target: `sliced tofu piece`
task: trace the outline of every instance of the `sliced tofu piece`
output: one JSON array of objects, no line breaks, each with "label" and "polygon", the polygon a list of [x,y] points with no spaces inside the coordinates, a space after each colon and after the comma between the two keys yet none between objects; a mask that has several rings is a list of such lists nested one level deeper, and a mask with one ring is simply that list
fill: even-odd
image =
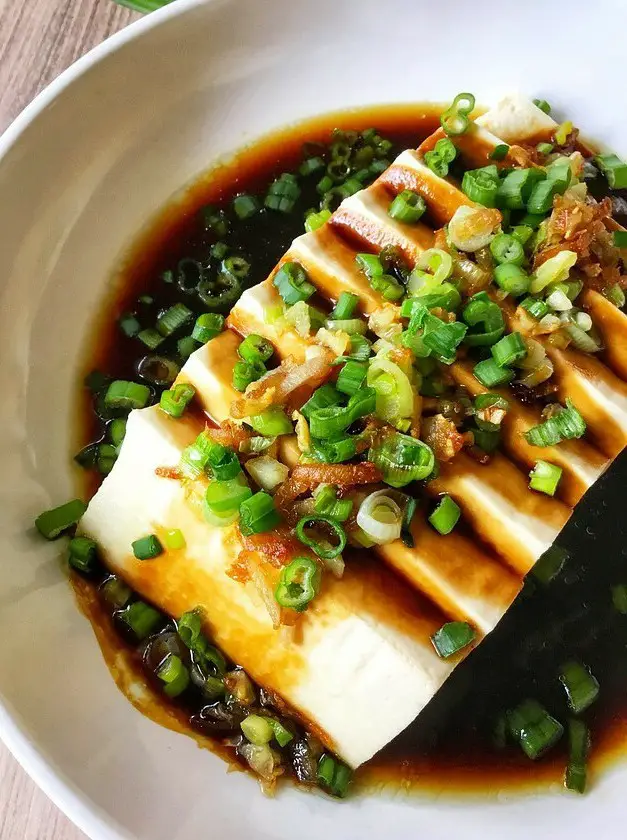
[{"label": "sliced tofu piece", "polygon": [[[360,765],[398,734],[418,715],[452,670],[456,662],[439,659],[429,638],[447,618],[406,588],[375,561],[352,564],[341,581],[325,575],[323,590],[302,618],[300,641],[290,641],[274,629],[264,604],[251,583],[241,584],[227,574],[240,548],[234,528],[218,529],[205,523],[199,503],[177,481],[156,476],[155,468],[178,465],[182,448],[194,439],[200,428],[191,421],[170,419],[157,407],[131,412],[122,450],[114,468],[92,500],[81,524],[81,531],[99,542],[107,566],[126,580],[138,593],[175,617],[200,605],[204,611],[206,633],[259,683],[284,698],[321,737],[353,767]],[[187,546],[183,551],[168,551],[152,561],[137,561],[130,546],[139,537],[177,527],[184,533]]]},{"label": "sliced tofu piece", "polygon": [[550,135],[558,125],[550,115],[546,114],[527,97],[521,94],[512,94],[505,97],[495,106],[476,119],[476,123],[499,138],[500,142],[511,143],[521,143],[537,139]]},{"label": "sliced tofu piece", "polygon": [[604,347],[600,358],[623,380],[627,380],[627,315],[608,300],[604,296],[593,290],[585,290],[582,294],[583,305],[592,317],[595,327],[599,331]]}]

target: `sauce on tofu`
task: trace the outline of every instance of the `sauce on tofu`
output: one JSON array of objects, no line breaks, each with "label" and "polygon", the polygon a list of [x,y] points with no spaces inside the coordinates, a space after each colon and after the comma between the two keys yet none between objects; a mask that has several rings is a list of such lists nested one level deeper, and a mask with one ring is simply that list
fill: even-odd
[{"label": "sauce on tofu", "polygon": [[[417,721],[356,773],[357,787],[365,789],[472,792],[483,793],[500,789],[529,789],[562,780],[569,744],[567,736],[545,757],[533,762],[504,737],[504,712],[531,697],[565,723],[570,715],[559,675],[563,665],[573,659],[584,663],[600,683],[600,695],[585,717],[592,733],[592,774],[625,743],[627,712],[627,619],[612,604],[612,587],[627,582],[627,549],[622,546],[621,490],[627,477],[627,455],[620,456],[590,491],[558,540],[569,555],[549,581],[530,573],[516,601],[498,627],[452,675]],[[85,357],[85,373],[96,369],[115,379],[134,379],[148,348],[120,331],[120,319],[130,312],[141,325],[154,323],[160,313],[182,298],[176,284],[163,279],[208,261],[215,239],[203,224],[202,209],[227,207],[238,194],[262,195],[281,173],[297,170],[303,159],[303,143],[316,155],[316,143],[328,143],[334,128],[362,131],[372,126],[391,143],[387,157],[391,162],[403,149],[415,149],[438,128],[440,109],[422,106],[388,106],[324,116],[268,137],[207,174],[164,209],[139,238],[115,276],[109,300],[101,309],[95,337]],[[80,578],[74,587],[83,609],[94,626],[103,652],[120,688],[144,712],[161,723],[189,734],[233,761],[234,752],[206,736],[183,706],[167,702],[144,674],[138,652],[111,629],[110,618],[90,582]],[[249,289],[266,278],[294,239],[303,233],[303,215],[321,202],[315,179],[308,179],[291,213],[258,213],[229,231],[228,244],[250,264],[242,286]],[[80,446],[96,445],[107,438],[107,418],[94,409],[94,398],[87,387],[80,391]],[[480,551],[489,556],[495,551],[462,523],[456,533],[473,540]],[[94,470],[83,473],[88,496],[93,495],[101,478]],[[190,295],[186,304],[197,316],[205,311],[199,299]],[[480,589],[487,581],[479,574],[467,583]],[[361,562],[355,549],[346,565]],[[514,577],[500,585],[509,589],[517,583]],[[447,469],[461,470],[456,460]],[[477,463],[469,471],[482,471]]]}]

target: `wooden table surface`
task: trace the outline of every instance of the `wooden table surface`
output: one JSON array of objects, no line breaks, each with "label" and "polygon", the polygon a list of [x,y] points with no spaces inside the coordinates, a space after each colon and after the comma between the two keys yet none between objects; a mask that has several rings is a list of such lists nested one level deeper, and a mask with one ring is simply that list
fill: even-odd
[{"label": "wooden table surface", "polygon": [[[0,0],[0,134],[26,105],[65,68],[91,48],[139,16],[109,0]],[[85,840],[85,836],[66,819],[25,774],[0,741],[0,840]]]}]

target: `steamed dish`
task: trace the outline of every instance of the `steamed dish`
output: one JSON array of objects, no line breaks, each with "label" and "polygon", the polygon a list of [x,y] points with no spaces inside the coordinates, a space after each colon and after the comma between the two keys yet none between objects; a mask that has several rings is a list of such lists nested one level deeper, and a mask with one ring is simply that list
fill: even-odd
[{"label": "steamed dish", "polygon": [[[143,664],[165,696],[189,709],[195,728],[218,737],[270,787],[286,772],[337,797],[346,795],[352,774],[417,719],[463,660],[496,628],[538,560],[555,561],[553,543],[578,502],[627,441],[627,403],[623,260],[627,234],[615,220],[612,198],[592,195],[588,183],[618,189],[627,186],[627,166],[614,155],[593,155],[570,122],[556,124],[543,104],[512,96],[474,120],[474,97],[461,93],[441,116],[441,126],[418,146],[387,160],[392,145],[374,131],[337,133],[327,146],[310,149],[295,172],[277,173],[263,194],[237,194],[230,207],[204,208],[207,259],[186,258],[162,275],[170,297],[150,324],[138,308],[120,317],[120,329],[144,354],[133,378],[90,377],[107,438],[80,452],[80,463],[107,476],[87,507],[77,500],[40,516],[37,527],[50,538],[77,525],[69,550],[71,566],[96,580],[116,622],[141,650]],[[535,761],[569,735],[568,787],[584,790],[588,734],[582,714],[596,701],[600,686],[585,662],[566,661],[558,674],[570,714],[562,721],[536,699],[522,696],[501,718],[502,735]],[[260,240],[292,214],[306,184],[315,184],[320,201],[267,278],[252,286],[249,260],[237,250],[238,225],[260,225]],[[614,602],[627,612],[627,589],[615,586]]]}]

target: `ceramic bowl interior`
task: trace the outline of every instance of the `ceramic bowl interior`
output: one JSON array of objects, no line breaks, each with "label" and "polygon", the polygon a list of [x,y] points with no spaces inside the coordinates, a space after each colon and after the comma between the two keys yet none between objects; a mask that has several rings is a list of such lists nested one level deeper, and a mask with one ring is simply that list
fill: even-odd
[{"label": "ceramic bowl interior", "polygon": [[118,692],[102,660],[90,626],[78,612],[55,545],[43,544],[31,531],[35,514],[72,494],[71,451],[77,371],[85,341],[117,262],[153,214],[178,190],[220,158],[267,131],[322,112],[376,103],[448,99],[461,90],[471,90],[486,104],[513,88],[542,97],[621,153],[627,152],[627,119],[622,108],[626,5],[598,0],[593,11],[581,2],[547,4],[533,0],[512,8],[494,1],[362,0],[181,0],[111,40],[65,74],[21,117],[0,142],[0,465],[0,698],[0,733],[36,780],[92,838],[181,840],[193,837],[355,840],[370,836],[449,838],[578,838],[608,831],[627,815],[627,766],[604,774],[590,796],[576,800],[557,791],[527,799],[499,797],[498,792],[469,802],[456,802],[444,792],[437,800],[380,795],[338,803],[286,789],[275,801],[263,797],[252,778],[227,772],[222,762],[187,739],[145,720]]}]

